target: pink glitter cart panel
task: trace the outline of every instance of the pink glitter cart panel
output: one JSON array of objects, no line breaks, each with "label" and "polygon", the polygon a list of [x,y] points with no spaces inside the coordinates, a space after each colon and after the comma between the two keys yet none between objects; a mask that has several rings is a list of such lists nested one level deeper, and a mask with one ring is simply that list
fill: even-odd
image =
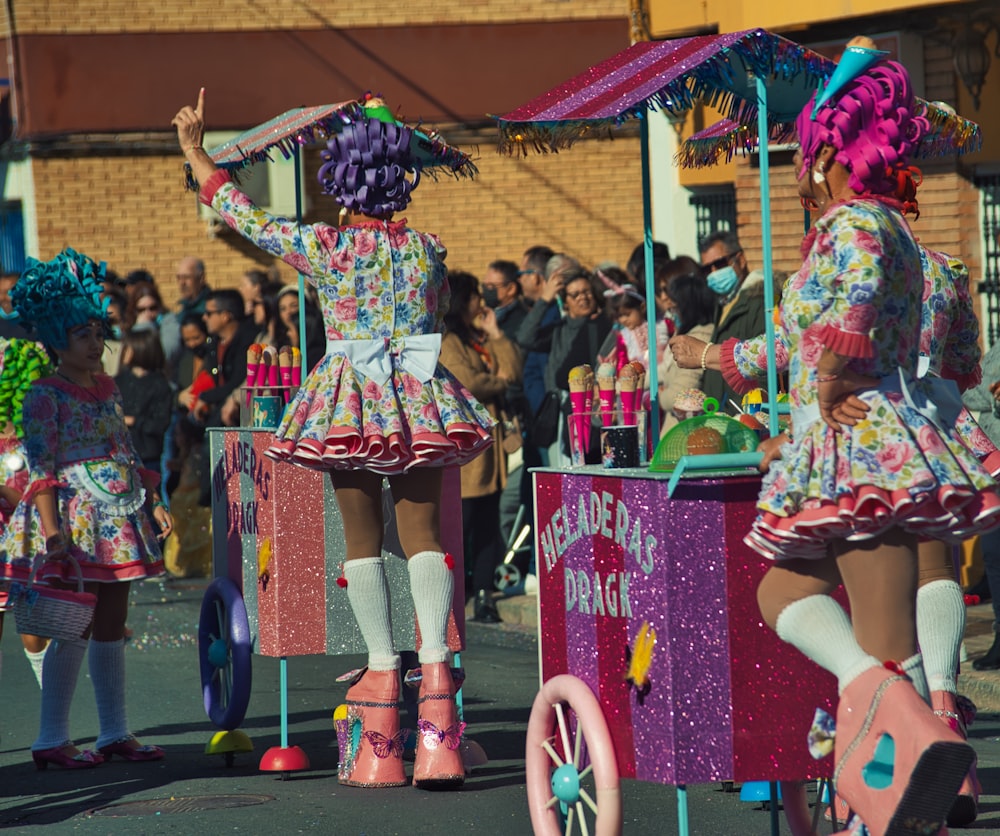
[{"label": "pink glitter cart panel", "polygon": [[[614,473],[595,467],[566,471],[544,470],[534,472],[542,682],[564,672],[582,679],[597,695],[614,743],[620,776],[674,785],[724,780],[755,781],[829,777],[830,760],[815,761],[807,750],[807,735],[817,706],[833,714],[836,703],[836,680],[778,638],[761,620],[756,601],[756,589],[769,564],[742,542],[754,518],[760,478],[753,476],[682,481],[668,498],[666,476],[638,471]],[[656,633],[646,694],[627,682],[630,655],[645,621]]]},{"label": "pink glitter cart panel", "polygon": [[[263,656],[284,657],[314,654],[340,655],[367,652],[344,588],[339,586],[346,547],[340,513],[328,475],[268,459],[263,453],[273,441],[273,433],[261,430],[240,429],[208,431],[212,487],[213,575],[229,577],[241,588],[256,653]],[[408,575],[396,531],[391,497],[387,486],[384,494],[386,533],[383,549],[391,592],[394,641],[398,648],[417,649],[418,641]],[[445,470],[441,511],[442,546],[455,558],[456,591],[449,626],[449,647],[456,652],[464,649],[464,597],[460,481],[457,468]]]}]

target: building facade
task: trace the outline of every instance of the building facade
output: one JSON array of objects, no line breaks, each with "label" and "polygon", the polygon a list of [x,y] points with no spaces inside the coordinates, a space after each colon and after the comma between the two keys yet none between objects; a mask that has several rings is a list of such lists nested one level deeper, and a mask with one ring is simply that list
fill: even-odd
[{"label": "building facade", "polygon": [[[629,44],[627,9],[621,0],[461,3],[451,0],[379,6],[378,11],[321,0],[308,4],[260,4],[243,0],[6,0],[2,43],[7,70],[2,152],[3,201],[0,205],[0,255],[5,269],[17,269],[25,254],[47,259],[67,244],[106,262],[120,274],[143,266],[160,279],[168,303],[174,296],[173,270],[180,256],[203,257],[212,286],[232,286],[247,267],[270,266],[270,260],[199,210],[194,194],[184,190],[183,162],[169,121],[182,105],[194,103],[199,87],[206,87],[206,123],[215,136],[238,133],[296,106],[344,102],[370,91],[382,95],[400,117],[440,130],[448,141],[472,152],[480,172],[477,180],[425,179],[406,214],[411,225],[438,233],[449,250],[448,265],[480,274],[494,258],[518,259],[527,247],[543,243],[592,265],[607,260],[623,263],[643,233],[638,136],[623,135],[614,142],[612,169],[606,143],[588,143],[571,154],[510,158],[497,155],[493,114],[504,113]],[[337,207],[316,186],[319,151],[304,151],[304,220],[335,219]],[[295,276],[281,265],[284,279]]]},{"label": "building facade", "polygon": [[[968,265],[979,300],[985,342],[991,343],[1000,337],[1000,49],[1000,7],[989,0],[957,0],[943,3],[930,0],[849,0],[833,5],[813,5],[785,0],[772,0],[765,4],[741,0],[706,0],[697,4],[678,4],[663,0],[647,0],[641,10],[650,38],[667,38],[764,27],[834,58],[847,40],[858,34],[873,36],[910,70],[917,94],[930,101],[944,101],[981,126],[983,141],[981,151],[963,156],[919,161],[925,179],[919,191],[920,217],[912,226],[924,244],[962,258]],[[732,203],[727,211],[734,219],[752,265],[761,265],[760,202],[755,158],[738,156],[732,163],[708,169],[682,172],[680,183],[695,198]],[[803,214],[796,195],[790,152],[771,156],[771,204],[775,269],[794,270],[800,262],[799,247],[803,230]],[[686,134],[711,124],[719,116],[698,107],[688,119]]]}]

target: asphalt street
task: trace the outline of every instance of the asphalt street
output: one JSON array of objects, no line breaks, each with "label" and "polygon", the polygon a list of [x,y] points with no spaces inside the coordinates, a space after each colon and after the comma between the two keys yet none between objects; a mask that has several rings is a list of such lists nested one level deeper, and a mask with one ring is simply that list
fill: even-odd
[{"label": "asphalt street", "polygon": [[[137,736],[166,748],[165,761],[133,765],[117,760],[92,770],[36,772],[28,750],[37,730],[38,691],[10,619],[0,646],[4,655],[0,688],[4,709],[0,735],[0,826],[14,833],[142,834],[147,833],[320,833],[377,836],[393,834],[494,834],[516,836],[531,834],[524,781],[524,743],[527,720],[538,683],[537,639],[532,627],[469,624],[464,706],[468,737],[484,747],[490,762],[474,770],[461,793],[427,793],[412,789],[366,790],[342,787],[336,782],[337,748],[330,715],[347,690],[335,677],[363,662],[359,657],[295,657],[288,660],[289,744],[300,746],[310,759],[310,770],[283,777],[258,770],[260,755],[280,742],[279,660],[253,656],[253,693],[243,728],[256,747],[228,768],[222,758],[203,754],[214,730],[202,707],[195,636],[204,581],[141,584],[136,590],[130,624],[135,633],[127,651],[130,721]],[[762,836],[771,832],[771,815],[758,803],[744,801],[717,784],[688,787],[689,832],[698,836]],[[676,794],[673,787],[624,781],[624,834],[659,836],[678,832]],[[983,714],[971,730],[986,793],[980,818],[971,832],[1000,834],[1000,715]],[[79,744],[93,744],[97,718],[85,663],[72,713],[72,728]],[[782,820],[779,833],[789,833]]]}]

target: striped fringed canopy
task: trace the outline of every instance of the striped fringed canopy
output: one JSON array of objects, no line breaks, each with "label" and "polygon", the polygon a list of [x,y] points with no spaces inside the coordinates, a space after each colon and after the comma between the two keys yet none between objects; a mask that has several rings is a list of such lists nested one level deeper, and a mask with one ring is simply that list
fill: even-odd
[{"label": "striped fringed canopy", "polygon": [[[737,154],[747,155],[758,150],[757,123],[741,123],[726,118],[715,124],[689,137],[681,144],[675,159],[678,165],[685,168],[700,168],[715,165],[723,158],[727,163]],[[918,102],[925,106],[931,129],[918,146],[913,157],[920,159],[974,152],[980,148],[982,139],[978,125],[934,103],[926,103],[918,98]],[[773,144],[797,143],[794,124],[790,122],[771,126],[769,141]]]},{"label": "striped fringed canopy", "polygon": [[[276,149],[286,160],[292,157],[296,148],[324,141],[344,125],[366,116],[362,101],[353,100],[337,104],[295,108],[244,132],[223,144],[208,150],[209,155],[217,166],[225,169],[238,178],[239,170],[251,164],[272,159],[272,152]],[[447,144],[434,132],[425,132],[416,127],[410,126],[415,133],[410,151],[423,162],[422,173],[435,177],[435,169],[444,168],[457,177],[472,177],[478,172],[469,155]],[[190,166],[185,164],[188,189],[197,190],[198,186],[191,173]]]},{"label": "striped fringed canopy", "polygon": [[[763,76],[767,81],[768,122],[775,134],[781,136],[819,85],[829,77],[836,63],[820,54],[766,30],[754,29],[733,33],[637,43],[503,116],[493,117],[499,125],[499,152],[508,154],[559,151],[586,136],[608,131],[630,120],[640,118],[649,110],[678,114],[688,110],[697,99],[720,110],[726,118],[743,125],[756,125],[756,77]],[[935,106],[927,112],[936,129],[933,140],[921,147],[924,155],[974,149],[981,142],[978,126]],[[737,137],[729,137],[730,148],[738,147]]]}]

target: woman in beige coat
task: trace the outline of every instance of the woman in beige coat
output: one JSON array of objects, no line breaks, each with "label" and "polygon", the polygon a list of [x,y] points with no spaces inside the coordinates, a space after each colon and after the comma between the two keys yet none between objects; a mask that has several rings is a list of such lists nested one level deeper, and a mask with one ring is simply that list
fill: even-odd
[{"label": "woman in beige coat", "polygon": [[[714,326],[716,299],[708,287],[699,265],[688,257],[679,257],[662,266],[656,276],[657,297],[664,307],[666,317],[672,320],[675,334],[686,334],[708,342],[711,338]],[[677,424],[679,420],[672,409],[678,393],[688,389],[700,389],[704,369],[684,369],[678,366],[668,345],[658,363],[659,402],[662,412],[661,435]]]},{"label": "woman in beige coat", "polygon": [[493,430],[494,445],[461,468],[462,501],[467,594],[471,592],[476,596],[474,615],[476,621],[499,622],[500,618],[491,594],[494,570],[502,558],[502,539],[499,523],[499,505],[501,492],[506,483],[506,454],[502,446],[503,423],[500,419],[508,386],[521,380],[521,360],[518,349],[503,333],[497,324],[494,311],[483,304],[478,280],[468,273],[450,272],[449,277],[451,296],[449,312],[445,317],[446,332],[442,341],[440,361],[474,396],[498,422]]}]

